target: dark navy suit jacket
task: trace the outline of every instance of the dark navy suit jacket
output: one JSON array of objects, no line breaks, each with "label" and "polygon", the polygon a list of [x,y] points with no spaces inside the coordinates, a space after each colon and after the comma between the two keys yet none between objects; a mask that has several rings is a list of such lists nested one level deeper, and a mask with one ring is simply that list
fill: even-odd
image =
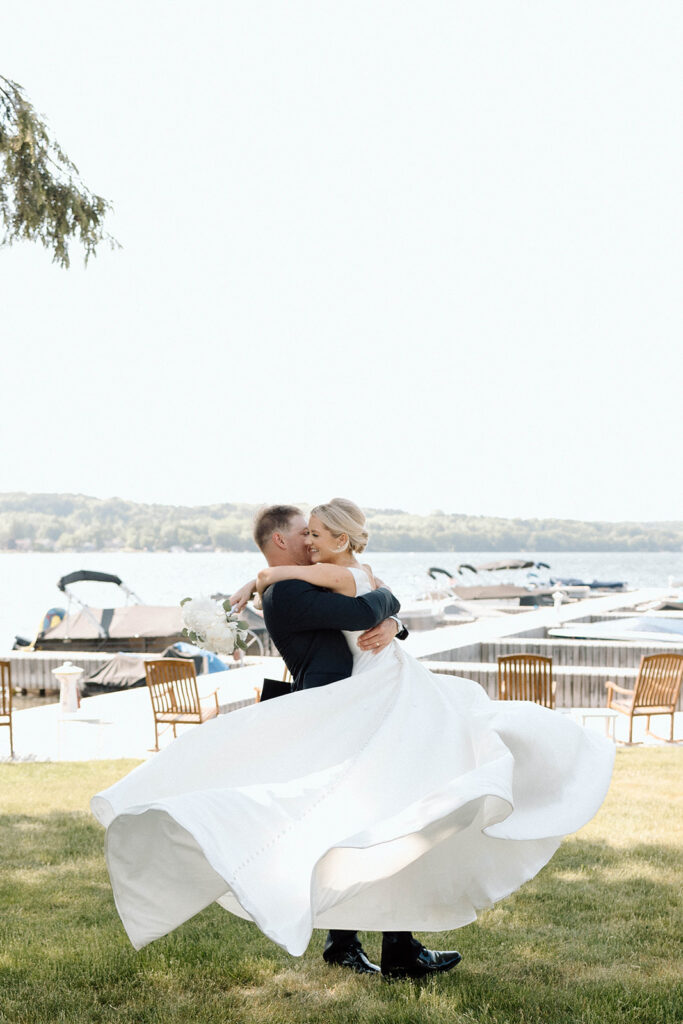
[{"label": "dark navy suit jacket", "polygon": [[286,580],[275,583],[266,590],[263,597],[263,608],[265,624],[272,639],[293,677],[293,689],[298,690],[321,686],[351,676],[353,657],[341,630],[364,631],[373,627],[399,611],[401,604],[387,588],[379,588],[364,596],[355,598],[343,596],[298,580]]}]

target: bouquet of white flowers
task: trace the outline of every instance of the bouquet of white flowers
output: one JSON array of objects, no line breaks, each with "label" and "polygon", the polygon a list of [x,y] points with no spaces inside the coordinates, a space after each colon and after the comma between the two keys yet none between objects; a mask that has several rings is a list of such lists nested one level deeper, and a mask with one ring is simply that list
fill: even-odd
[{"label": "bouquet of white flowers", "polygon": [[186,597],[181,602],[184,627],[182,632],[192,643],[218,654],[232,655],[236,647],[246,652],[247,646],[245,640],[249,627],[247,622],[239,620],[237,615],[231,611],[229,601],[220,602],[209,598],[192,598]]}]

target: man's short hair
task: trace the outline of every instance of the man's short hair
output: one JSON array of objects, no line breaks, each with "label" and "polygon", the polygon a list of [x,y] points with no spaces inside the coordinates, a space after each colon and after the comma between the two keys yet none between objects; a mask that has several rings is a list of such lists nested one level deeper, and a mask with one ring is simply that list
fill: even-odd
[{"label": "man's short hair", "polygon": [[286,505],[273,505],[264,507],[256,514],[253,533],[254,539],[259,548],[263,551],[274,532],[284,532],[288,530],[292,519],[303,514],[298,507]]}]

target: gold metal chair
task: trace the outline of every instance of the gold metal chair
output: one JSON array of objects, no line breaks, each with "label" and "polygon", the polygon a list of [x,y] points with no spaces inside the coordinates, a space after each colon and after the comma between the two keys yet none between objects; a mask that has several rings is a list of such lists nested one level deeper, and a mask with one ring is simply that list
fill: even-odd
[{"label": "gold metal chair", "polygon": [[660,654],[644,655],[641,659],[638,675],[633,689],[628,689],[609,681],[605,684],[608,691],[607,707],[629,716],[629,737],[628,742],[632,744],[633,722],[635,716],[647,716],[646,732],[651,735],[656,735],[650,732],[650,717],[656,715],[669,715],[671,719],[669,743],[674,741],[674,715],[683,679],[683,653],[666,652]]},{"label": "gold metal chair", "polygon": [[11,672],[11,663],[8,661],[0,661],[0,726],[9,726],[10,754],[13,759],[14,756],[13,743],[12,718],[12,695]]},{"label": "gold metal chair", "polygon": [[[193,660],[166,658],[145,662],[146,681],[150,694],[154,716],[155,736],[155,750],[159,750],[159,725],[172,726],[174,738],[177,734],[176,729],[178,724],[200,724],[217,716],[219,712],[218,690],[203,698],[199,697],[195,668]],[[214,705],[203,709],[201,702],[214,700]]]},{"label": "gold metal chair", "polygon": [[552,658],[534,654],[516,654],[498,657],[498,700],[518,700],[531,701],[552,709],[555,707],[555,691],[552,678]]}]

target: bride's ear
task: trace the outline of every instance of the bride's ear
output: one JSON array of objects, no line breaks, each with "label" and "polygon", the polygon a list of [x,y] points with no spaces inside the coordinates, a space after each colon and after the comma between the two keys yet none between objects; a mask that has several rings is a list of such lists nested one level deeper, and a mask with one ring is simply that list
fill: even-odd
[{"label": "bride's ear", "polygon": [[338,552],[342,552],[349,547],[349,538],[347,534],[343,533],[336,538],[336,548]]}]

